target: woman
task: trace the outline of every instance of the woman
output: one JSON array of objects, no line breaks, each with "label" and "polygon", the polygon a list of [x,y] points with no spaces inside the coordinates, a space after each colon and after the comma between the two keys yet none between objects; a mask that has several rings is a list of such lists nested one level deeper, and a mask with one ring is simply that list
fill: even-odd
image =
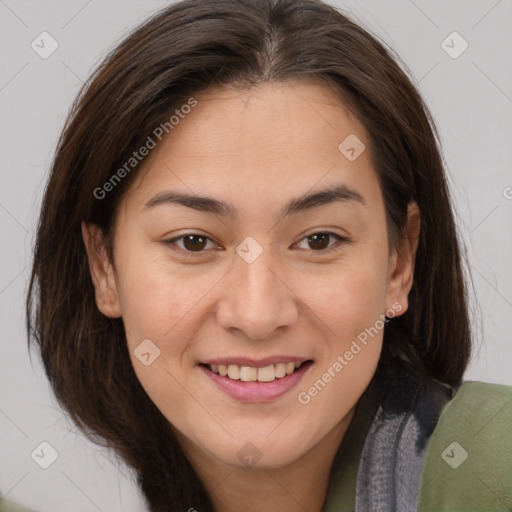
[{"label": "woman", "polygon": [[[74,105],[59,142],[43,202],[27,305],[29,338],[38,345],[50,383],[62,407],[91,440],[111,448],[135,471],[150,511],[321,510],[510,510],[510,387],[481,384],[461,384],[471,345],[462,258],[433,120],[415,88],[385,48],[368,33],[328,5],[313,0],[185,0],[156,14],[121,43],[95,72]],[[497,466],[491,453],[498,446],[503,453]]]}]

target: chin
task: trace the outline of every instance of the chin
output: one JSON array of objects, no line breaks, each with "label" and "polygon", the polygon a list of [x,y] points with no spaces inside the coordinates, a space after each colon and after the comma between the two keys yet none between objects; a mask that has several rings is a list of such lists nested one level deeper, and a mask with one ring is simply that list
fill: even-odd
[{"label": "chin", "polygon": [[266,434],[251,436],[246,435],[244,441],[230,438],[229,443],[223,450],[219,450],[219,444],[216,444],[211,453],[223,462],[232,466],[268,470],[281,468],[293,463],[303,455],[302,446],[299,452],[298,446],[302,444],[299,439],[296,440],[288,435],[284,438],[278,437],[272,439]]}]

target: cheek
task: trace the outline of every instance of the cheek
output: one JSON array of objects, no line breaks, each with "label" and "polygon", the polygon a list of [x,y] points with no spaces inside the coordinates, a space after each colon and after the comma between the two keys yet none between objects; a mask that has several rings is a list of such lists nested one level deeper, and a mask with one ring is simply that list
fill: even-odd
[{"label": "cheek", "polygon": [[181,300],[180,294],[176,292],[175,286],[166,279],[159,278],[158,273],[154,273],[151,268],[146,268],[144,275],[139,276],[132,280],[127,275],[120,292],[121,309],[128,343],[131,345],[145,338],[161,340],[165,333],[171,330],[182,314],[187,301]]},{"label": "cheek", "polygon": [[304,393],[302,403],[310,401],[311,411],[316,410],[318,414],[338,403],[339,411],[331,419],[334,424],[339,415],[347,412],[355,403],[369,383],[379,361],[385,324],[384,322],[387,268],[387,252],[367,247],[345,259],[343,265],[333,268],[332,274],[319,280],[316,287],[312,286],[316,279],[308,279],[308,288],[313,291],[309,295],[309,306],[316,314],[324,328],[324,341],[319,351],[319,365],[301,389]]},{"label": "cheek", "polygon": [[[143,258],[133,253],[133,257],[127,258],[120,267],[119,272],[120,280],[119,295],[128,348],[133,368],[141,385],[156,406],[172,421],[179,421],[181,415],[176,411],[185,410],[188,404],[189,396],[182,391],[187,385],[182,366],[183,362],[182,358],[199,325],[193,319],[200,299],[213,286],[208,277],[188,278],[175,270],[171,273],[168,267],[161,262]],[[144,358],[149,352],[149,357]]]},{"label": "cheek", "polygon": [[302,296],[307,297],[306,303],[335,335],[340,339],[347,339],[347,336],[357,334],[357,331],[374,323],[379,316],[384,311],[386,292],[386,277],[387,265],[381,254],[378,258],[370,253],[365,256],[359,255],[345,261],[339,265],[333,265],[331,272],[309,277],[306,273],[300,278],[303,283]]},{"label": "cheek", "polygon": [[309,306],[315,311],[325,329],[325,338],[320,350],[318,363],[315,369],[299,388],[297,397],[298,401],[310,417],[324,417],[324,422],[318,429],[332,428],[353,407],[368,385],[377,367],[381,352],[384,327],[384,312],[387,266],[381,254],[377,259],[370,251],[365,257],[356,258],[344,268],[337,271],[311,294]]},{"label": "cheek", "polygon": [[[120,304],[128,340],[130,344],[136,343],[137,339],[153,338],[161,343],[168,338],[177,338],[171,333],[180,331],[186,322],[182,321],[190,314],[194,315],[193,311],[216,282],[215,276],[201,271],[199,266],[184,272],[161,257],[155,258],[150,255],[149,250],[146,258],[142,252],[132,251],[129,256],[119,265],[120,287],[118,285]],[[173,343],[171,349],[176,350],[180,349],[179,343]]]}]

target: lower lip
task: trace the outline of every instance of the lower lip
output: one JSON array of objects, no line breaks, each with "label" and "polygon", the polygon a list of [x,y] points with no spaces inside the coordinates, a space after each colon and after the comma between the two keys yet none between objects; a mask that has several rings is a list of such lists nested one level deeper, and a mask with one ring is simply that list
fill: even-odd
[{"label": "lower lip", "polygon": [[205,366],[200,366],[201,370],[223,391],[232,397],[243,402],[266,402],[274,400],[289,391],[298,384],[304,375],[312,364],[312,362],[308,361],[295,371],[281,378],[277,378],[273,381],[269,382],[261,382],[253,381],[247,382],[239,380],[233,380],[229,378],[213,372]]}]

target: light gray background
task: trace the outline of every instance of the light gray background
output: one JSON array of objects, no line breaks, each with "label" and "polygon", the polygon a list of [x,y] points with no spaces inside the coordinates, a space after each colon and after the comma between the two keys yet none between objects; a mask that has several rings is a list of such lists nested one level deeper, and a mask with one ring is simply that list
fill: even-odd
[{"label": "light gray background", "polygon": [[[110,454],[76,434],[54,401],[36,356],[30,364],[27,354],[24,326],[24,301],[35,228],[44,183],[63,120],[81,84],[106,53],[130,29],[169,2],[152,0],[58,1],[0,0],[0,159],[0,218],[1,236],[0,307],[2,334],[0,405],[0,490],[10,498],[43,512],[133,512],[146,510],[128,469],[117,465]],[[479,0],[425,1],[418,0],[335,2],[395,49],[406,63],[434,115],[441,134],[462,236],[467,244],[479,308],[473,318],[478,346],[465,378],[511,385],[512,339],[512,175],[510,167],[512,160],[512,0]],[[42,441],[48,441],[60,455],[50,469],[42,470],[29,456]],[[45,61],[31,49],[31,42],[43,31],[50,32],[60,47]],[[440,45],[453,30],[459,32],[470,46],[457,60],[450,57]]]}]

